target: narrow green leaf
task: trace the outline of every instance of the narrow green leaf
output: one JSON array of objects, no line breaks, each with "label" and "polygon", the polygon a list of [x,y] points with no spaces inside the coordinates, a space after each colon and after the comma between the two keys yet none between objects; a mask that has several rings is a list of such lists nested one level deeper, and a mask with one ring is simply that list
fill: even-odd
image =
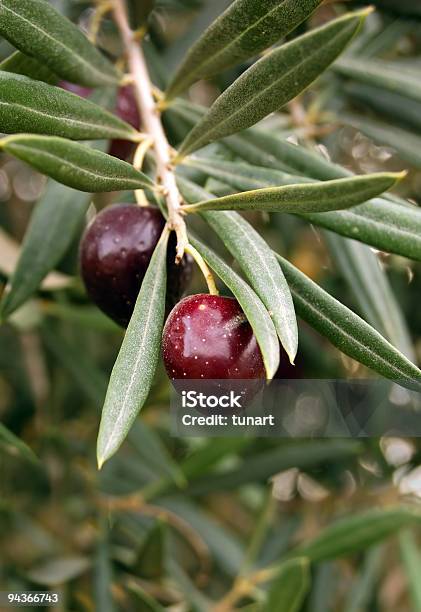
[{"label": "narrow green leaf", "polygon": [[[250,164],[272,168],[324,181],[350,176],[353,174],[341,166],[333,163],[314,151],[299,145],[292,144],[285,139],[260,128],[252,128],[241,134],[227,138],[224,142],[235,154]],[[246,143],[252,146],[247,148]]]},{"label": "narrow green leaf", "polygon": [[300,37],[272,52],[258,61],[231,85],[215,102],[204,117],[193,129],[182,144],[179,154],[179,159],[212,141],[223,138],[253,125],[272,112],[280,108],[307,88],[331,64],[347,45],[356,33],[368,11],[362,11],[343,16],[326,25]]},{"label": "narrow green leaf", "polygon": [[308,440],[304,442],[295,441],[289,444],[282,444],[276,448],[253,454],[249,454],[247,458],[247,470],[243,464],[222,473],[206,474],[202,479],[198,479],[186,490],[186,494],[197,495],[204,495],[210,492],[236,488],[249,483],[266,481],[272,476],[277,473],[294,467],[305,470],[329,462],[342,462],[355,457],[361,452],[363,448],[360,443],[354,440],[341,440]]},{"label": "narrow green leaf", "polygon": [[291,31],[308,17],[322,1],[320,0],[304,0],[298,3],[294,0],[262,0],[255,2],[248,0],[237,0],[230,5],[228,9],[211,24],[190,49],[174,77],[166,94],[166,100],[172,99],[197,80],[210,77],[253,56],[268,48]]},{"label": "narrow green leaf", "polygon": [[42,340],[56,362],[60,365],[70,378],[73,384],[77,385],[84,394],[94,406],[100,409],[103,403],[107,387],[107,376],[94,362],[87,352],[81,349],[78,335],[74,335],[70,338],[47,322],[41,329]]},{"label": "narrow green leaf", "polygon": [[119,81],[120,75],[113,65],[93,46],[79,28],[55,10],[50,3],[44,0],[0,0],[0,34],[19,50],[45,64],[56,74],[63,79],[86,86],[96,86],[114,84]]},{"label": "narrow green leaf", "polygon": [[130,581],[127,585],[127,589],[132,595],[132,599],[135,599],[138,611],[145,612],[165,612],[165,608],[162,607],[159,602],[146,592],[138,583],[134,581]]},{"label": "narrow green leaf", "polygon": [[372,510],[343,518],[325,528],[315,539],[292,550],[290,555],[294,557],[299,555],[308,557],[314,563],[349,555],[366,549],[375,544],[395,534],[404,527],[416,524],[421,522],[421,514],[415,507],[398,506],[390,508]]},{"label": "narrow green leaf", "polygon": [[102,529],[104,534],[98,543],[95,558],[93,587],[95,604],[95,610],[103,612],[115,612],[115,607],[111,588],[113,577],[113,570],[112,565],[110,539],[108,535],[108,531],[105,520],[102,520],[104,525]]},{"label": "narrow green leaf", "polygon": [[298,315],[328,339],[344,353],[387,378],[407,387],[419,391],[421,390],[421,371],[393,346],[377,331],[357,315],[325,291],[281,256],[277,256],[291,289]]},{"label": "narrow green leaf", "polygon": [[316,225],[332,231],[343,236],[358,240],[379,250],[404,256],[421,262],[421,210],[412,205],[405,206],[382,199],[377,199],[349,210],[318,214],[306,214],[305,218]]},{"label": "narrow green leaf", "polygon": [[[316,214],[307,213],[302,216],[315,224],[347,237],[363,242],[383,251],[394,253],[417,260],[421,260],[421,210],[412,205],[403,205],[390,200],[386,197],[372,200],[348,210]],[[262,164],[270,168],[285,170],[323,181],[348,176],[349,172],[344,168],[329,161],[312,151],[290,143],[261,130],[253,129],[242,135],[229,138],[226,142],[235,153],[250,162],[248,170],[244,168],[237,171],[233,165],[227,162],[227,174],[217,174],[216,164],[213,163],[212,175],[232,185],[237,189],[249,189],[255,187],[246,180],[241,184],[242,176],[248,172],[253,177],[252,164],[258,165]],[[292,180],[280,172],[278,185],[284,179],[284,184]],[[273,184],[272,180],[268,183],[263,183],[263,174],[261,186]],[[236,175],[235,181],[230,175]]]},{"label": "narrow green leaf", "polygon": [[261,351],[266,371],[267,378],[272,379],[278,369],[280,356],[279,355],[279,343],[274,325],[269,314],[261,300],[243,279],[236,274],[217,254],[204,244],[191,236],[190,240],[210,266],[232,292],[240,304],[252,328]]},{"label": "narrow green leaf", "polygon": [[140,460],[148,465],[155,472],[158,477],[166,479],[174,483],[179,487],[184,487],[186,483],[185,477],[179,465],[171,456],[158,435],[153,428],[138,419],[133,425],[128,435],[128,439],[131,445],[136,451]]},{"label": "narrow green leaf", "polygon": [[0,448],[4,447],[3,448],[8,451],[12,454],[15,454],[32,463],[38,463],[38,457],[34,453],[31,448],[24,443],[24,442],[1,423],[0,424]]},{"label": "narrow green leaf", "polygon": [[30,78],[52,84],[56,84],[58,80],[58,77],[52,73],[48,67],[44,64],[42,64],[35,59],[26,55],[19,51],[16,51],[0,63],[0,70],[12,73],[24,75]]},{"label": "narrow green leaf", "polygon": [[304,557],[301,557],[284,562],[280,567],[278,574],[272,582],[268,594],[268,598],[263,608],[263,612],[299,612],[306,596],[310,588],[310,567],[308,559]]},{"label": "narrow green leaf", "polygon": [[0,122],[1,132],[9,134],[26,132],[39,134],[59,136],[76,140],[112,139],[117,138],[136,141],[137,131],[116,116],[90,101],[65,90],[21,75],[0,71]]},{"label": "narrow green leaf", "polygon": [[217,565],[227,574],[233,577],[238,575],[238,571],[244,554],[244,548],[242,540],[234,533],[223,524],[210,515],[206,510],[193,502],[185,495],[177,497],[172,496],[160,500],[160,505],[175,513],[188,523],[192,529],[196,531],[201,537],[209,548],[211,554]]},{"label": "narrow green leaf", "polygon": [[97,445],[97,454],[99,467],[115,453],[125,438],[132,424],[147,398],[153,379],[158,361],[165,310],[166,278],[166,258],[168,238],[168,231],[165,229],[155,250],[142,284],[133,314],[112,372],[103,409]]},{"label": "narrow green leaf", "polygon": [[421,569],[421,555],[415,534],[409,530],[403,530],[401,533],[399,538],[400,550],[411,596],[413,604],[413,612],[421,612],[421,585],[420,581]]},{"label": "narrow green leaf", "polygon": [[300,214],[309,212],[314,213],[320,213],[335,210],[345,209],[359,204],[386,191],[395,185],[406,174],[388,173],[379,173],[315,183],[307,183],[258,189],[203,201],[183,207],[186,212],[201,212],[211,210],[226,210],[279,212]]},{"label": "narrow green leaf", "polygon": [[43,196],[37,204],[26,232],[17,266],[10,280],[2,297],[0,312],[2,318],[6,318],[27,300],[37,289],[44,278],[60,261],[70,245],[76,233],[82,226],[90,200],[90,195],[79,192],[50,181]]},{"label": "narrow green leaf", "polygon": [[267,187],[283,185],[288,185],[301,182],[312,181],[301,176],[294,175],[279,170],[239,161],[229,161],[216,157],[189,157],[184,160],[182,165],[178,167],[178,172],[182,173],[185,167],[196,169],[210,177],[229,185],[239,191],[247,191]]},{"label": "narrow green leaf", "polygon": [[365,105],[379,113],[390,118],[395,122],[409,126],[421,132],[421,121],[420,104],[409,99],[399,93],[391,92],[378,87],[360,83],[350,82],[345,84],[344,90],[346,94],[356,101]]},{"label": "narrow green leaf", "polygon": [[27,163],[55,180],[75,189],[88,192],[102,192],[153,187],[153,182],[146,175],[135,169],[132,165],[117,158],[89,148],[79,143],[57,137],[29,135],[14,135],[0,139],[0,148]]},{"label": "narrow green leaf", "polygon": [[[238,262],[247,277],[250,284],[268,310],[282,344],[292,363],[295,358],[298,342],[298,331],[294,308],[290,291],[283,274],[279,275],[277,262],[269,247],[252,226],[235,212],[203,212],[204,218],[221,239],[227,248]],[[203,200],[212,196],[189,181],[179,178],[180,186],[187,201]]]},{"label": "narrow green leaf", "polygon": [[133,569],[138,576],[149,580],[157,580],[163,576],[165,568],[166,546],[166,526],[162,521],[158,520],[146,535],[137,554],[137,557]]},{"label": "narrow green leaf", "polygon": [[380,145],[385,145],[390,147],[396,151],[401,158],[417,168],[421,168],[421,137],[405,129],[394,126],[389,123],[382,122],[350,113],[342,113],[339,121],[360,131]]},{"label": "narrow green leaf", "polygon": [[382,568],[382,564],[385,559],[385,553],[384,546],[381,545],[370,548],[365,556],[364,561],[360,566],[359,574],[348,592],[344,606],[344,612],[364,612],[369,609],[371,602],[376,591]]},{"label": "narrow green leaf", "polygon": [[325,232],[324,236],[332,256],[334,264],[347,281],[350,288],[364,318],[404,354],[411,360],[415,362],[415,357],[411,339],[399,305],[396,300],[385,272],[382,268],[377,257],[370,248],[350,239],[346,239],[331,232]]},{"label": "narrow green leaf", "polygon": [[346,57],[348,58],[341,58],[335,65],[334,70],[338,73],[358,82],[380,87],[385,90],[396,93],[418,102],[421,102],[421,86],[418,70],[414,70],[398,62],[390,62],[376,59],[358,58]]}]

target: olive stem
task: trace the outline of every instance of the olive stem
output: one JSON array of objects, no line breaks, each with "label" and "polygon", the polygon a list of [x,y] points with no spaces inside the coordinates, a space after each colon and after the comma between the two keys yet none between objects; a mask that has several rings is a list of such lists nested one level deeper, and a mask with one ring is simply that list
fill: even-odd
[{"label": "olive stem", "polygon": [[208,290],[211,295],[219,295],[213,275],[205,261],[199,252],[189,243],[185,246],[185,252],[190,254],[196,262],[202,273],[208,286]]},{"label": "olive stem", "polygon": [[89,29],[88,37],[93,44],[96,44],[97,38],[101,24],[102,19],[104,18],[107,13],[111,12],[113,6],[111,1],[105,0],[106,1],[100,0],[97,2],[97,6],[93,14]]},{"label": "olive stem", "polygon": [[175,231],[177,236],[176,263],[180,262],[188,243],[187,230],[181,209],[182,199],[176,183],[174,168],[171,162],[171,150],[162,125],[160,114],[155,103],[152,85],[143,52],[135,34],[130,27],[127,14],[126,0],[114,0],[113,10],[116,23],[120,31],[126,54],[130,71],[133,76],[133,85],[142,120],[145,130],[153,140],[153,145],[155,153],[158,180],[162,186],[168,209],[168,221],[170,229]]},{"label": "olive stem", "polygon": [[[143,165],[145,156],[149,148],[152,146],[153,142],[152,138],[147,137],[139,144],[135,152],[133,163],[134,168],[138,170],[142,170]],[[135,195],[136,201],[139,206],[147,207],[149,204],[143,189],[135,190]]]}]

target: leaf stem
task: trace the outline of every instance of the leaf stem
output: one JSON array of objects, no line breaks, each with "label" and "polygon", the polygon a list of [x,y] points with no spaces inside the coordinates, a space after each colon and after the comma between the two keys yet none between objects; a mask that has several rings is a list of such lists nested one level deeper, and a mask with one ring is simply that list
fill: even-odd
[{"label": "leaf stem", "polygon": [[191,255],[197,264],[201,271],[206,281],[210,295],[219,295],[219,292],[216,286],[215,281],[213,275],[205,261],[199,252],[189,243],[185,246],[185,251]]},{"label": "leaf stem", "polygon": [[[153,141],[151,137],[146,137],[138,146],[134,156],[133,165],[136,169],[141,171],[143,166],[145,156],[149,148],[153,145]],[[135,195],[137,204],[144,207],[150,205],[146,197],[143,189],[138,189],[140,190],[135,190]]]},{"label": "leaf stem", "polygon": [[162,186],[168,209],[168,221],[170,229],[175,231],[177,236],[177,242],[176,263],[181,262],[188,240],[186,227],[181,210],[182,200],[176,182],[174,170],[171,160],[171,150],[163,128],[159,112],[155,103],[152,85],[143,52],[135,34],[130,27],[127,14],[126,0],[114,0],[114,17],[122,38],[130,71],[133,76],[133,85],[143,124],[145,130],[153,140],[157,170],[157,178]]}]

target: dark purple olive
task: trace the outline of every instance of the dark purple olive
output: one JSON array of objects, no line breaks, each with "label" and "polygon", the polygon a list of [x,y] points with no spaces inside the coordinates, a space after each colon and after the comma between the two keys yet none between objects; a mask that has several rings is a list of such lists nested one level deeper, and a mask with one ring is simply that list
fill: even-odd
[{"label": "dark purple olive", "polygon": [[[94,303],[113,320],[124,327],[128,325],[145,274],[154,250],[166,222],[158,208],[145,207],[129,204],[117,204],[108,207],[99,213],[85,231],[80,244],[80,271],[88,294]],[[167,288],[167,312],[171,309],[182,296],[188,285],[192,271],[192,261],[190,257],[185,256],[179,266],[175,264],[175,235],[171,234],[168,251],[167,270],[168,275]]]},{"label": "dark purple olive", "polygon": [[[118,92],[115,113],[118,117],[139,131],[141,121],[133,87],[129,85],[120,88]],[[132,154],[136,146],[133,142],[125,140],[116,139],[111,141],[108,153],[120,159],[125,160]],[[92,93],[92,89],[64,81],[60,81],[59,86],[65,90],[87,99]]]}]

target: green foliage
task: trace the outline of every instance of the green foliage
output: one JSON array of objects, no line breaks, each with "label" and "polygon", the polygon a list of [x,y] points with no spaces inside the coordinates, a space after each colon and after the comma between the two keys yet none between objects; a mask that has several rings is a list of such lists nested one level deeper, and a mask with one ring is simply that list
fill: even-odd
[{"label": "green foliage", "polygon": [[133,314],[112,373],[104,405],[98,438],[97,453],[99,467],[116,452],[126,436],[138,413],[148,396],[158,362],[161,336],[164,319],[166,284],[166,259],[168,236],[168,231],[164,230],[150,263],[139,294]]},{"label": "green foliage", "polygon": [[260,189],[203,201],[185,207],[185,212],[200,212],[212,210],[233,210],[248,211],[259,210],[268,212],[305,213],[319,213],[352,207],[380,194],[394,186],[401,176],[394,174],[379,174],[319,183],[307,183],[300,185],[292,185]]},{"label": "green foliage", "polygon": [[6,152],[29,164],[59,182],[78,190],[88,192],[103,192],[130,189],[137,189],[154,186],[152,180],[143,173],[137,170],[131,165],[114,157],[80,144],[58,137],[30,135],[23,135],[9,136],[0,140],[0,148]]},{"label": "green foliage", "polygon": [[393,63],[375,60],[347,58],[339,60],[335,67],[335,71],[355,81],[378,87],[386,91],[397,93],[404,98],[418,102],[421,102],[421,86],[417,78],[418,74],[417,71],[409,67],[405,68],[398,63]]},{"label": "green foliage", "polygon": [[[0,133],[11,135],[0,138],[0,281],[2,289],[0,341],[0,541],[2,590],[33,590],[33,584],[60,590],[63,610],[228,610],[307,612],[420,609],[419,510],[409,503],[417,486],[418,440],[368,439],[173,438],[168,417],[169,387],[159,363],[166,298],[169,228],[188,241],[218,279],[222,296],[231,294],[239,301],[260,346],[268,379],[291,371],[306,379],[368,376],[366,368],[392,382],[389,393],[405,404],[406,388],[421,392],[421,370],[416,366],[421,332],[417,262],[421,261],[421,213],[414,203],[419,203],[421,114],[419,14],[412,1],[377,0],[375,16],[367,8],[346,14],[349,3],[326,3],[316,12],[321,0],[217,0],[211,3],[196,0],[116,1],[106,17],[101,4],[37,0],[0,0]],[[144,203],[145,197],[159,207],[169,222],[152,256],[129,326],[124,335],[90,304],[77,277],[77,239],[88,215],[115,201]],[[133,73],[145,138],[113,112],[120,86],[131,82],[121,72]],[[318,403],[292,392],[289,404],[278,408],[287,430],[292,418],[314,418]],[[105,153],[116,139],[142,144],[134,160],[126,162]],[[95,89],[89,101],[57,87],[59,78]],[[126,7],[133,28],[141,28],[136,41],[124,27]],[[203,292],[203,277],[195,275],[191,292]],[[96,464],[93,449],[103,398]],[[50,177],[44,192],[35,170]],[[297,365],[292,371],[279,345]],[[187,39],[197,41],[182,58]],[[152,89],[146,71],[163,90]],[[409,164],[406,180],[399,171]]]},{"label": "green foliage", "polygon": [[[43,196],[39,201],[33,214],[22,245],[21,256],[2,299],[0,313],[5,319],[35,293],[45,276],[60,262],[78,232],[82,228],[90,201],[90,196],[50,181]],[[65,227],[67,232],[62,233]]]},{"label": "green foliage", "polygon": [[33,452],[20,438],[15,435],[10,431],[0,422],[0,447],[2,452],[6,451],[19,456],[30,462],[37,462],[38,460],[36,456]]},{"label": "green foliage", "polygon": [[306,556],[313,562],[318,562],[351,554],[364,550],[403,528],[421,521],[421,516],[417,510],[411,507],[399,506],[386,509],[372,510],[353,516],[341,519],[329,526],[312,541],[293,550],[291,554]]},{"label": "green foliage", "polygon": [[309,324],[326,337],[343,352],[384,376],[416,390],[421,390],[421,371],[371,326],[330,295],[307,277],[286,260],[278,256],[282,268],[293,293],[295,306],[299,315]]},{"label": "green foliage", "polygon": [[77,27],[60,14],[46,0],[1,0],[0,7],[0,32],[8,41],[25,54],[32,56],[44,63],[58,76],[69,81],[88,86],[95,86],[113,84],[119,81],[119,73],[114,67],[88,40]]},{"label": "green foliage", "polygon": [[190,49],[168,88],[166,96],[168,100],[172,99],[197,80],[210,77],[253,56],[268,48],[292,30],[308,17],[315,8],[320,4],[321,0],[305,0],[299,3],[289,0],[264,0],[258,3],[247,0],[236,0],[221,16],[217,18]]},{"label": "green foliage", "polygon": [[279,572],[273,581],[268,596],[268,600],[263,610],[267,612],[296,612],[300,610],[306,595],[310,587],[310,576],[309,561],[304,557],[285,562],[280,568]]},{"label": "green foliage", "polygon": [[52,84],[56,84],[58,79],[49,69],[49,68],[37,61],[35,58],[27,56],[19,51],[15,51],[14,53],[0,62],[0,70],[16,74],[20,74],[30,78],[46,82]]},{"label": "green foliage", "polygon": [[6,72],[0,72],[0,120],[3,133],[10,133],[29,132],[63,137],[76,140],[107,139],[117,138],[129,140],[136,140],[137,132],[129,125],[104,109],[90,101],[57,87],[51,86],[40,81],[35,81],[26,77]]},{"label": "green foliage", "polygon": [[204,117],[185,139],[179,151],[180,158],[215,140],[220,139],[240,131],[253,125],[274,111],[280,108],[308,87],[316,78],[321,75],[344,49],[359,29],[366,12],[361,12],[344,16],[273,51],[258,61],[218,98]]}]

